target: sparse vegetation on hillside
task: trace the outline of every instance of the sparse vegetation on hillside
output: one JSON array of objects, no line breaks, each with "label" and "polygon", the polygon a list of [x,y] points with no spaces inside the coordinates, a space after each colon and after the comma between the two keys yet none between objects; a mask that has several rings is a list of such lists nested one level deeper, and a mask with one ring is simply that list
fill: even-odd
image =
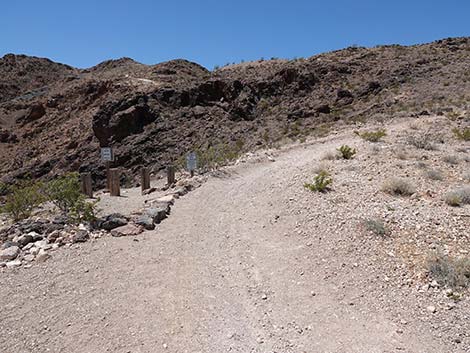
[{"label": "sparse vegetation on hillside", "polygon": [[[216,170],[223,166],[224,166],[239,158],[242,153],[244,146],[244,140],[238,140],[233,144],[219,143],[206,147],[194,148],[192,151],[196,152],[197,160],[197,169],[201,172],[207,172]],[[176,166],[181,170],[186,169],[186,158],[187,154],[183,154],[176,162]]]},{"label": "sparse vegetation on hillside", "polygon": [[29,181],[10,188],[1,211],[6,213],[15,221],[25,219],[31,216],[35,208],[48,201],[52,202],[62,213],[68,217],[71,222],[87,221],[92,221],[95,217],[96,202],[88,202],[85,197],[80,191],[80,185],[78,177],[78,173],[71,173],[55,179],[47,183]]},{"label": "sparse vegetation on hillside", "polygon": [[470,258],[466,257],[456,258],[438,252],[429,256],[427,260],[428,269],[432,277],[436,279],[441,285],[456,288],[468,287],[470,284]]},{"label": "sparse vegetation on hillside", "polygon": [[357,152],[356,149],[354,149],[347,145],[343,145],[337,149],[343,159],[352,159],[353,157],[356,153]]},{"label": "sparse vegetation on hillside", "polygon": [[383,221],[377,218],[370,218],[372,219],[367,219],[364,221],[364,225],[367,231],[371,232],[376,235],[380,236],[384,236],[388,234],[389,232]]},{"label": "sparse vegetation on hillside", "polygon": [[92,221],[95,217],[95,204],[86,201],[85,197],[81,192],[80,188],[79,175],[78,173],[70,173],[53,180],[46,184],[45,191],[45,195],[48,201],[52,202],[57,208],[73,222],[86,221]]},{"label": "sparse vegetation on hillside", "polygon": [[312,183],[306,183],[305,182],[304,187],[311,191],[320,192],[324,192],[328,190],[329,190],[329,186],[332,184],[333,180],[329,173],[325,170],[321,170],[314,178],[314,182]]},{"label": "sparse vegetation on hillside", "polygon": [[380,129],[376,131],[369,131],[363,132],[355,131],[355,133],[363,139],[370,142],[379,142],[382,138],[386,136],[387,134],[385,129]]},{"label": "sparse vegetation on hillside", "polygon": [[39,182],[26,181],[10,188],[6,197],[5,203],[1,210],[1,211],[6,213],[15,221],[21,220],[30,217],[34,209],[46,200],[42,192],[44,187],[43,183]]},{"label": "sparse vegetation on hillside", "polygon": [[442,160],[446,163],[453,165],[457,165],[459,163],[459,159],[458,156],[454,155],[447,155],[443,156]]},{"label": "sparse vegetation on hillside", "polygon": [[416,191],[415,187],[411,183],[405,179],[397,177],[391,177],[385,181],[382,187],[382,190],[387,193],[392,195],[405,196],[409,196],[415,193]]},{"label": "sparse vegetation on hillside", "polygon": [[407,139],[408,144],[409,144],[419,149],[423,149],[425,150],[432,151],[437,149],[435,142],[436,139],[429,133],[425,133],[421,134],[417,134],[409,135]]},{"label": "sparse vegetation on hillside", "polygon": [[463,186],[450,191],[445,194],[444,199],[447,204],[451,206],[461,206],[466,204],[470,204],[470,186]]},{"label": "sparse vegetation on hillside", "polygon": [[453,132],[458,139],[466,141],[470,141],[470,128],[464,128],[460,129],[456,128],[452,130],[454,131]]},{"label": "sparse vegetation on hillside", "polygon": [[435,169],[427,169],[424,174],[426,175],[426,177],[432,180],[436,180],[440,181],[444,179],[443,173],[439,170]]}]

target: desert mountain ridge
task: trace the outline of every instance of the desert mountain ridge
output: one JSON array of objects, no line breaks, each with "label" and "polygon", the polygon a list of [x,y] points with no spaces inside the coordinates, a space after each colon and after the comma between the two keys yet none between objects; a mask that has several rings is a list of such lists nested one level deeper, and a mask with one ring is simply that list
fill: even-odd
[{"label": "desert mountain ridge", "polygon": [[114,165],[123,167],[131,180],[142,165],[150,166],[156,171],[177,160],[190,149],[203,149],[220,144],[241,147],[246,150],[259,146],[275,144],[286,139],[299,139],[310,134],[324,134],[336,123],[360,124],[368,119],[383,120],[397,115],[450,114],[462,120],[469,109],[470,81],[470,37],[444,39],[426,44],[410,46],[389,45],[371,48],[353,47],[295,60],[273,59],[230,65],[211,71],[195,63],[180,59],[147,66],[128,58],[109,60],[87,69],[80,69],[41,58],[9,54],[0,59],[0,167],[3,181],[8,182],[23,178],[48,178],[66,171],[92,171],[95,180],[104,180],[104,167],[99,158],[99,146],[114,146],[117,158]]}]

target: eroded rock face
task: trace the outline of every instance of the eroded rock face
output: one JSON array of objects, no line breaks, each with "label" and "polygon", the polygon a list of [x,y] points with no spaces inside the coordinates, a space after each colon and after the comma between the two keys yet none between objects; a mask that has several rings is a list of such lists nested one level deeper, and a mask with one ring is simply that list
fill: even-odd
[{"label": "eroded rock face", "polygon": [[[99,147],[112,145],[116,153],[115,165],[126,171],[128,180],[134,178],[142,165],[152,166],[155,171],[162,169],[196,146],[202,149],[222,143],[231,146],[241,142],[246,150],[288,137],[295,139],[299,131],[315,131],[320,124],[332,124],[337,120],[379,113],[390,118],[402,107],[407,107],[409,112],[438,96],[452,99],[463,96],[470,90],[470,83],[461,80],[468,67],[469,38],[457,38],[411,47],[389,46],[373,48],[349,48],[304,59],[292,60],[271,60],[231,65],[211,72],[196,64],[181,59],[150,66],[144,65],[127,58],[111,60],[85,70],[75,69],[43,59],[22,56],[8,55],[0,60],[0,171],[3,181],[13,182],[17,179],[32,177],[50,178],[67,171],[92,172],[97,186],[103,186],[105,175],[99,152]],[[444,85],[444,80],[460,85]]]},{"label": "eroded rock face", "polygon": [[26,115],[18,120],[18,122],[22,125],[24,125],[31,122],[39,119],[45,115],[46,114],[46,110],[44,106],[41,103],[32,105]]},{"label": "eroded rock face", "polygon": [[111,146],[113,143],[122,141],[125,138],[130,135],[142,133],[146,126],[157,119],[158,113],[152,111],[151,108],[142,100],[138,100],[137,105],[131,105],[133,102],[114,104],[107,105],[94,116],[93,121],[93,131],[101,146]]}]

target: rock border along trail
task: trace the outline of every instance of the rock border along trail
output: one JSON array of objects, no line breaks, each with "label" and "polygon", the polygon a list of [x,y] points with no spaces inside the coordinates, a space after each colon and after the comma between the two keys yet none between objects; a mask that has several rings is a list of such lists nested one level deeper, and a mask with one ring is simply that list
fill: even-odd
[{"label": "rock border along trail", "polygon": [[[311,171],[324,153],[346,143],[365,153],[367,145],[349,132],[324,142],[293,148],[280,154],[275,161],[230,167],[226,176],[213,178],[175,203],[170,216],[153,231],[147,231],[135,237],[105,237],[55,252],[51,260],[26,269],[15,269],[0,273],[0,347],[3,352],[321,352],[415,352],[430,353],[465,352],[467,341],[457,344],[431,330],[433,323],[442,319],[439,311],[431,318],[418,300],[413,287],[391,286],[395,278],[391,273],[398,259],[381,260],[385,256],[380,243],[359,234],[355,221],[363,210],[359,207],[343,219],[343,209],[331,212],[341,202],[347,207],[352,201],[341,201],[341,176],[337,177],[338,187],[329,194],[314,195],[303,189],[303,183],[311,179]],[[404,127],[398,124],[390,129],[392,135]],[[465,300],[456,311],[469,308]],[[468,322],[458,323],[464,331]]]}]

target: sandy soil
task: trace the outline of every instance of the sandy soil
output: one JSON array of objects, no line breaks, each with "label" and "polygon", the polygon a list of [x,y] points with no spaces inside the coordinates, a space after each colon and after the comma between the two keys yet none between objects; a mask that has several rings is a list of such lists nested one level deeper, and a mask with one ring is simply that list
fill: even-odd
[{"label": "sandy soil", "polygon": [[[2,352],[273,352],[281,353],[320,352],[382,352],[444,353],[470,351],[469,302],[465,297],[451,310],[446,309],[448,301],[441,289],[424,293],[413,267],[399,251],[399,240],[415,226],[413,219],[426,225],[427,218],[415,216],[416,210],[432,218],[432,208],[437,206],[441,218],[462,238],[468,237],[468,221],[469,207],[450,208],[436,197],[433,202],[393,197],[380,192],[380,186],[397,162],[385,162],[406,126],[401,122],[389,129],[391,136],[377,148],[359,139],[349,132],[331,137],[325,141],[288,149],[277,156],[274,162],[248,163],[229,168],[224,176],[213,177],[200,187],[177,201],[170,217],[154,230],[135,237],[119,238],[106,237],[56,251],[51,260],[28,269],[14,269],[0,273],[0,346]],[[358,156],[352,161],[328,161],[334,178],[333,191],[317,195],[303,188],[324,154],[346,143],[358,148]],[[392,229],[392,238],[378,238],[361,230],[360,221],[372,215],[383,216]],[[444,185],[426,183],[410,171],[400,170],[398,174],[408,173],[422,190],[421,183],[437,192],[461,181],[456,177],[469,166],[463,160],[448,176],[450,181]],[[438,309],[432,314],[426,309],[433,304]],[[405,220],[397,224],[394,217]],[[414,249],[421,249],[418,240]]]}]

